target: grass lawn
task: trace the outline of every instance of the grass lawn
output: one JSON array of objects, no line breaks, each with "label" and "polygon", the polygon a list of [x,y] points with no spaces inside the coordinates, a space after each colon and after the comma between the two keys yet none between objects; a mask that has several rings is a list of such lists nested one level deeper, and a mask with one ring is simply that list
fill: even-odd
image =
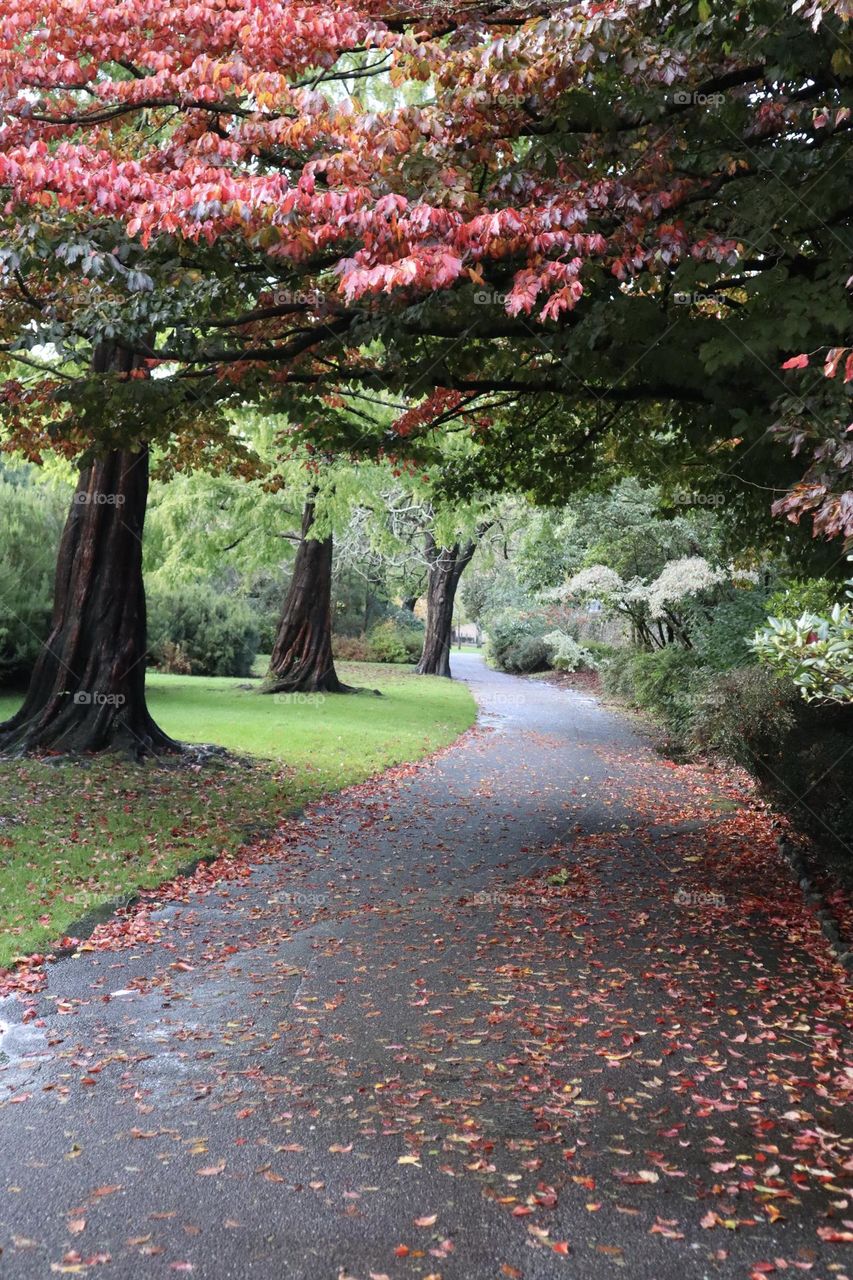
[{"label": "grass lawn", "polygon": [[[79,763],[0,761],[0,969],[18,955],[49,949],[80,917],[98,905],[160,882],[191,861],[237,848],[255,833],[325,792],[357,783],[395,763],[413,761],[447,744],[473,722],[476,708],[466,685],[413,675],[404,667],[342,663],[338,670],[346,683],[381,691],[383,695],[270,697],[257,694],[255,681],[151,674],[148,701],[156,719],[170,735],[191,743],[214,743],[256,759],[245,764],[213,759],[200,768],[95,757]],[[0,696],[0,721],[14,712],[20,699]]]}]

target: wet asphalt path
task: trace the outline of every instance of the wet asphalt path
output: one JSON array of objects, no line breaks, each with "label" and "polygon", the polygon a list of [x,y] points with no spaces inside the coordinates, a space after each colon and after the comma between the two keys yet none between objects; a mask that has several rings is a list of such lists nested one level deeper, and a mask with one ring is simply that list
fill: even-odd
[{"label": "wet asphalt path", "polygon": [[844,1280],[844,1225],[853,1215],[841,1168],[851,1130],[841,1077],[842,978],[814,922],[774,852],[770,820],[698,769],[678,769],[657,758],[623,719],[584,695],[493,673],[467,654],[453,660],[481,703],[481,727],[433,760],[331,799],[288,825],[249,876],[148,912],[160,940],[118,950],[88,951],[49,967],[49,987],[25,1024],[17,1000],[3,1001],[0,1070],[0,1276],[16,1280],[80,1273],[118,1280],[191,1274],[201,1280],[378,1280],[629,1276],[638,1280],[775,1275]]}]

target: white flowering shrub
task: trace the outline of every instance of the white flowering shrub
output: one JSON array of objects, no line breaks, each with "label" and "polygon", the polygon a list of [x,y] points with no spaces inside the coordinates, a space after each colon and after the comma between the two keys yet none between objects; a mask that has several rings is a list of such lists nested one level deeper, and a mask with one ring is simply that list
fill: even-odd
[{"label": "white flowering shrub", "polygon": [[699,595],[714,588],[726,580],[726,572],[716,569],[703,557],[693,556],[678,559],[668,562],[657,579],[648,586],[646,595],[650,616],[654,618],[660,618],[687,598]]},{"label": "white flowering shrub", "polygon": [[[685,556],[667,562],[657,578],[650,582],[640,577],[625,580],[614,569],[602,564],[595,564],[577,573],[561,588],[564,600],[600,601],[608,615],[624,618],[630,626],[634,642],[643,649],[654,650],[675,643],[691,648],[693,632],[711,617],[714,608],[720,605],[718,588],[725,583],[731,590],[736,582],[744,586],[751,585],[741,572],[732,567],[725,569],[714,566],[701,556]],[[749,634],[756,621],[753,617],[745,634]]]},{"label": "white flowering shrub", "polygon": [[581,570],[570,579],[564,589],[565,598],[588,599],[597,599],[611,603],[619,599],[625,591],[625,584],[618,573],[605,565],[597,564]]},{"label": "white flowering shrub", "polygon": [[572,672],[582,669],[594,670],[597,665],[592,653],[570,635],[560,630],[554,630],[543,637],[545,643],[548,647],[549,656],[552,666],[557,670]]},{"label": "white flowering shrub", "polygon": [[[796,620],[770,617],[766,626],[757,631],[752,641],[752,647],[762,663],[791,678],[807,701],[853,702],[853,606],[849,603],[836,603],[828,616],[805,612]],[[853,580],[848,584],[848,594],[853,600]]]}]

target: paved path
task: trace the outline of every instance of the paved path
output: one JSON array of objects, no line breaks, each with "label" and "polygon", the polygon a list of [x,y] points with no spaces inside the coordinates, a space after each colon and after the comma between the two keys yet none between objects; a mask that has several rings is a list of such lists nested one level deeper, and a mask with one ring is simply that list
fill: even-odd
[{"label": "paved path", "polygon": [[774,1275],[840,1280],[853,1209],[839,1179],[849,1116],[841,1109],[842,976],[774,851],[770,819],[759,809],[734,807],[699,769],[679,769],[657,758],[621,719],[585,696],[488,672],[474,655],[453,659],[482,702],[482,727],[431,762],[332,799],[289,827],[250,875],[151,913],[161,941],[120,950],[89,951],[53,966],[35,1018],[20,1024],[22,1004],[5,1001],[0,1082],[0,1275],[15,1280],[53,1276],[247,1278],[493,1280],[559,1276],[655,1280]]}]

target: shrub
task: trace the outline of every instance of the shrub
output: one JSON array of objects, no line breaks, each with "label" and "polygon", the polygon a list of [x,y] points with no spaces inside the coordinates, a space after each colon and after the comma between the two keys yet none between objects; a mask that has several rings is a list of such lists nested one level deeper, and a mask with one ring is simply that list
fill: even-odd
[{"label": "shrub", "polygon": [[[849,602],[833,604],[829,617],[807,612],[797,619],[769,617],[767,626],[756,633],[752,645],[760,661],[780,674],[791,678],[807,701],[825,700],[846,703],[853,703],[853,606]],[[847,592],[853,599],[853,589]]]},{"label": "shrub", "polygon": [[423,642],[423,626],[415,620],[413,625],[406,619],[399,619],[394,614],[372,628],[369,633],[357,636],[333,635],[333,655],[337,660],[356,662],[407,663],[415,662],[420,658]]},{"label": "shrub", "polygon": [[695,689],[704,673],[700,658],[694,651],[672,645],[656,651],[629,649],[617,650],[601,664],[602,683],[606,692],[622,697],[634,705],[661,718],[669,729],[681,733],[687,728],[691,714]]},{"label": "shrub", "polygon": [[799,700],[796,688],[791,681],[759,667],[747,667],[714,675],[695,699],[689,736],[698,748],[717,753],[754,771],[757,765],[775,772],[783,768],[786,751],[785,741],[796,726]]},{"label": "shrub", "polygon": [[364,636],[349,636],[333,635],[332,642],[333,656],[335,660],[347,662],[366,662],[372,660],[369,640]]},{"label": "shrub", "polygon": [[599,640],[595,640],[584,637],[584,646],[591,655],[594,661],[595,669],[598,669],[605,660],[609,659],[618,651],[613,645]]},{"label": "shrub", "polygon": [[511,673],[525,674],[549,669],[549,650],[543,636],[530,635],[521,637],[503,651],[502,669]]},{"label": "shrub", "polygon": [[190,659],[182,648],[170,641],[166,641],[162,646],[159,658],[159,670],[165,674],[186,675],[192,675],[192,665]]},{"label": "shrub", "polygon": [[368,636],[368,646],[371,660],[378,662],[397,663],[405,663],[418,660],[421,653],[423,638],[415,628],[402,625],[392,617],[372,628]]},{"label": "shrub", "polygon": [[[222,583],[223,588],[235,591],[238,596],[244,599],[253,616],[258,633],[258,651],[262,654],[270,654],[274,647],[278,632],[284,600],[282,573],[278,571],[259,571],[250,575],[239,576],[233,584]],[[214,582],[214,586],[219,586],[220,582]]]},{"label": "shrub", "polygon": [[575,638],[563,631],[556,630],[546,634],[543,638],[547,646],[551,665],[557,670],[572,672],[579,670],[594,670],[597,664],[595,659],[589,649],[579,643]]},{"label": "shrub", "polygon": [[841,851],[848,854],[853,833],[853,800],[850,795],[848,762],[853,748],[853,709],[850,705],[816,706],[805,703],[791,679],[759,666],[717,674],[696,701],[691,729],[693,744],[740,764],[761,781],[779,806],[792,812],[793,817],[824,841],[829,834],[837,840]]},{"label": "shrub", "polygon": [[637,705],[661,717],[669,728],[680,733],[686,729],[692,712],[694,685],[702,670],[700,657],[693,651],[671,646],[654,652],[640,654],[634,666],[634,686]]},{"label": "shrub", "polygon": [[768,599],[762,589],[733,589],[730,596],[717,602],[710,616],[700,611],[690,622],[690,632],[693,645],[705,665],[713,672],[754,665],[757,659],[750,645],[750,639],[765,617]]},{"label": "shrub", "polygon": [[194,675],[227,676],[249,676],[257,649],[258,631],[251,611],[243,601],[215,591],[207,584],[197,583],[176,587],[152,589],[149,594],[149,649],[156,665],[175,660],[176,651],[180,653],[180,663]]},{"label": "shrub", "polygon": [[544,614],[527,612],[516,609],[507,609],[491,617],[488,622],[488,632],[487,657],[498,669],[510,672],[528,672],[547,669],[548,665],[548,647],[544,639],[547,623]]},{"label": "shrub", "polygon": [[635,701],[633,666],[638,651],[633,648],[626,647],[616,649],[598,663],[602,687],[607,694],[633,702]]},{"label": "shrub", "polygon": [[766,616],[771,617],[796,620],[805,613],[829,614],[833,606],[844,594],[842,585],[824,578],[800,579],[790,580],[782,587],[771,594],[766,602]]}]

